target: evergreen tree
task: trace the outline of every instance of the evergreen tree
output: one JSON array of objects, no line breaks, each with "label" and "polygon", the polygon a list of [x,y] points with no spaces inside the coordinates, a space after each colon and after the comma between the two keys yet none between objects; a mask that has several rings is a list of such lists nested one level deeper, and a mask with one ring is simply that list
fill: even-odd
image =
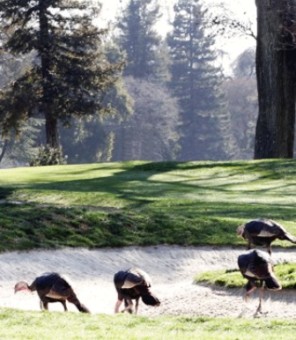
[{"label": "evergreen tree", "polygon": [[[103,161],[110,161],[115,155],[116,149],[114,145],[115,135],[114,131],[118,131],[118,127],[132,112],[132,100],[126,88],[122,76],[106,91],[102,104],[108,108],[108,114],[94,115],[89,115],[83,118],[72,118],[70,128],[65,128],[61,127],[61,144],[64,152],[67,157],[67,163],[87,163]],[[110,41],[105,47],[107,57],[110,63],[116,64],[122,60],[122,56],[119,52],[117,46]]]},{"label": "evergreen tree", "polygon": [[36,51],[36,61],[31,68],[0,95],[0,116],[2,123],[2,131],[7,134],[12,127],[16,130],[21,126],[21,122],[36,114],[42,115],[45,119],[46,144],[52,148],[59,148],[58,124],[59,120],[64,125],[69,124],[72,116],[86,116],[103,111],[102,101],[105,92],[116,79],[121,67],[120,63],[110,64],[104,54],[102,39],[106,31],[97,28],[93,23],[93,19],[98,15],[101,6],[95,7],[92,2],[81,0],[23,0],[0,0],[0,18],[7,23],[5,27],[11,34],[4,46],[7,51],[14,54],[25,54],[32,51]]},{"label": "evergreen tree", "polygon": [[44,120],[34,118],[30,118],[25,124],[21,126],[18,135],[15,134],[14,130],[11,130],[9,134],[2,140],[0,140],[0,159],[1,167],[4,163],[4,165],[14,166],[27,165],[36,157],[38,153],[37,142],[40,137],[40,133],[41,129],[44,125]]},{"label": "evergreen tree", "polygon": [[132,159],[161,160],[175,159],[179,138],[177,130],[179,121],[178,106],[176,101],[172,97],[167,88],[167,82],[170,78],[169,67],[169,57],[167,44],[157,32],[155,26],[160,16],[160,8],[155,0],[130,0],[118,21],[119,34],[116,40],[119,46],[126,56],[126,67],[124,72],[127,89],[133,100],[132,115],[118,126],[110,126],[110,131],[114,132],[114,151],[113,160],[128,160]]},{"label": "evergreen tree", "polygon": [[133,112],[126,121],[122,122],[116,134],[115,145],[114,160],[149,160],[154,161],[175,160],[178,149],[178,144],[179,136],[177,131],[179,123],[179,113],[177,104],[175,99],[173,99],[165,88],[145,80],[131,77],[126,77],[125,81],[129,92],[134,101]]},{"label": "evergreen tree", "polygon": [[173,31],[169,33],[167,38],[172,62],[171,67],[172,78],[170,82],[170,86],[174,94],[179,100],[182,118],[182,133],[180,160],[205,159],[223,159],[230,158],[233,154],[234,148],[230,128],[230,119],[225,101],[220,88],[223,77],[221,70],[215,65],[216,57],[213,49],[214,41],[213,36],[205,34],[204,21],[206,18],[206,10],[203,10],[199,0],[178,0],[174,7],[175,16],[173,22]]},{"label": "evergreen tree", "polygon": [[223,86],[227,100],[230,114],[231,116],[231,123],[233,134],[237,148],[236,157],[240,159],[252,159],[254,150],[255,129],[258,113],[258,100],[255,70],[255,51],[252,49],[247,49],[239,55],[232,65],[233,76],[226,79]]},{"label": "evergreen tree", "polygon": [[118,20],[119,35],[117,40],[118,44],[125,53],[127,62],[124,75],[128,76],[132,76],[136,78],[149,79],[164,81],[168,79],[168,65],[166,45],[162,41],[161,36],[156,32],[155,25],[160,16],[159,5],[153,0],[130,0],[122,15]]}]

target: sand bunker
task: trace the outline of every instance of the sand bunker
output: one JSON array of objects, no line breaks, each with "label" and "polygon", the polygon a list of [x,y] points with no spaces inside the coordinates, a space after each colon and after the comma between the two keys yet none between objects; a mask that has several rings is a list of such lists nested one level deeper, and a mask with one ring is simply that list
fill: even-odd
[{"label": "sand bunker", "polygon": [[[152,289],[161,301],[161,306],[156,308],[146,306],[140,302],[139,315],[154,316],[163,314],[174,315],[250,317],[254,314],[258,301],[256,294],[246,305],[242,299],[243,289],[232,290],[218,289],[192,283],[195,274],[205,271],[219,269],[232,269],[237,268],[237,256],[245,251],[235,248],[160,246],[148,247],[107,248],[97,250],[77,249],[68,248],[59,250],[20,252],[10,252],[0,254],[0,306],[28,310],[39,310],[39,300],[36,293],[22,293],[14,294],[13,287],[17,281],[24,280],[31,283],[37,275],[50,271],[56,271],[68,276],[80,300],[94,313],[102,313],[113,314],[114,305],[116,300],[116,293],[113,284],[113,276],[116,271],[134,266],[138,266],[149,273],[153,282]],[[263,316],[274,318],[296,318],[295,291],[280,291],[266,294],[263,308],[267,313]],[[295,250],[274,249],[273,256],[275,262],[296,262],[296,254]],[[62,304],[49,304],[49,310],[63,311]],[[76,311],[75,306],[68,304],[70,311]]]}]

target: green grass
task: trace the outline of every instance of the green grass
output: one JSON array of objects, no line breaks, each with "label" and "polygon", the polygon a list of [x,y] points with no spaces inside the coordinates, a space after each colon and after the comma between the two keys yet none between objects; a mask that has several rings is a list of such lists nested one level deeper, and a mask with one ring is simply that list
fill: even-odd
[{"label": "green grass", "polygon": [[[246,284],[247,280],[243,278],[239,270],[221,270],[215,271],[205,272],[197,275],[194,280],[195,283],[203,283],[230,288],[241,288]],[[281,283],[283,289],[296,289],[296,263],[285,263],[283,264],[279,264],[274,267],[275,274]]]},{"label": "green grass", "polygon": [[[296,235],[296,160],[265,160],[263,161],[251,161],[166,163],[134,162],[94,164],[5,169],[0,170],[0,214],[0,251],[39,248],[50,248],[66,246],[93,247],[168,244],[193,245],[244,245],[244,241],[236,236],[235,230],[238,225],[253,218],[263,217],[275,219]],[[287,242],[277,242],[281,246],[292,246]],[[23,204],[11,204],[16,201]]]},{"label": "green grass", "polygon": [[24,312],[6,309],[0,309],[0,336],[1,340],[5,340],[20,339],[25,340],[29,339],[33,340],[42,339],[46,340],[57,339],[106,339],[111,340],[142,339],[151,340],[158,339],[165,340],[169,339],[174,340],[198,339],[207,340],[233,340],[262,339],[278,340],[283,339],[287,340],[295,338],[296,325],[294,320],[238,319],[233,319],[198,317],[166,317],[150,318],[138,316],[126,315],[83,315],[78,313],[38,312]]},{"label": "green grass", "polygon": [[[167,244],[196,245],[208,244],[241,246],[246,243],[236,236],[235,230],[238,225],[250,219],[260,217],[272,218],[285,225],[287,229],[296,235],[296,160],[267,160],[267,161],[163,163],[135,162],[56,166],[0,170],[0,233],[0,251],[39,248],[53,248],[66,246],[95,247]],[[225,340],[264,339],[294,339],[296,328],[294,320],[240,319],[231,319],[196,317],[165,317],[151,318],[129,315],[87,315],[76,313],[39,312],[19,311],[0,308],[0,339],[163,339],[221,339]],[[282,283],[286,285],[282,275],[295,284],[294,265],[276,266],[276,272]],[[245,282],[239,273],[227,272],[221,280],[228,286],[236,284],[242,286]],[[292,246],[287,242],[276,242],[281,246]]]}]

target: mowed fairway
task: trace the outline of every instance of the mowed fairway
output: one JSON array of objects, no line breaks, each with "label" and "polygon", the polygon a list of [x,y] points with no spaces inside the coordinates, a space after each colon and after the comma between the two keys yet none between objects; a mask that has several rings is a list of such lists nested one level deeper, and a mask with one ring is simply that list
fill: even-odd
[{"label": "mowed fairway", "polygon": [[[236,236],[235,230],[239,224],[257,217],[271,218],[283,224],[291,233],[296,235],[296,162],[292,160],[261,161],[162,163],[136,162],[57,166],[0,170],[0,247],[1,251],[62,248],[67,247],[85,247],[90,249],[106,247],[139,246],[166,244],[188,246],[206,245],[217,246],[232,246],[243,250],[245,242]],[[0,339],[188,339],[294,339],[296,327],[293,319],[287,319],[217,318],[186,316],[158,316],[108,315],[102,314],[84,315],[77,313],[19,311],[2,308],[0,312]],[[295,247],[287,242],[277,241],[273,247]]]}]

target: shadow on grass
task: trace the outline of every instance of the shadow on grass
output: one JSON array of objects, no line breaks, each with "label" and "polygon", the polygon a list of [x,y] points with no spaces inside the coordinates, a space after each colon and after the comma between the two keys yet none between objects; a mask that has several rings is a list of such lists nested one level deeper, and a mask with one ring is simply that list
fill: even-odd
[{"label": "shadow on grass", "polygon": [[[102,193],[102,199],[90,195],[93,204],[89,210],[89,200],[81,207],[63,208],[30,204],[19,206],[8,205],[2,206],[0,211],[2,242],[0,249],[27,249],[39,247],[73,246],[92,247],[169,244],[192,245],[241,245],[246,243],[237,237],[235,231],[238,225],[247,220],[260,217],[270,218],[280,221],[296,221],[296,214],[294,206],[277,204],[236,202],[236,198],[241,194],[237,191],[229,203],[224,197],[220,199],[219,192],[233,193],[232,184],[223,183],[217,186],[215,175],[225,179],[236,176],[245,185],[251,180],[246,174],[255,174],[257,179],[271,180],[281,178],[295,178],[296,169],[294,160],[279,161],[223,162],[214,163],[210,162],[167,162],[159,163],[135,162],[118,163],[92,167],[91,171],[102,169],[119,169],[108,176],[81,180],[58,181],[63,178],[63,173],[57,175],[57,181],[49,183],[29,183],[22,187],[27,190],[37,191],[55,191],[78,193]],[[125,208],[109,210],[103,207],[106,194],[126,202]],[[0,188],[0,194],[5,200],[16,189],[12,188]],[[157,177],[157,181],[152,177],[157,174],[170,174],[178,180]],[[211,185],[198,185],[199,176],[209,181]],[[255,198],[262,193],[250,190],[249,195]],[[296,225],[289,230],[296,235]],[[179,180],[180,176],[184,176],[184,180]],[[211,197],[215,197],[215,201],[211,201]]]},{"label": "shadow on grass", "polygon": [[[261,216],[268,217],[281,221],[281,216],[288,215],[287,208],[283,207],[276,210],[269,210],[266,205],[250,207],[240,204],[233,205],[221,204],[192,203],[176,205],[166,209],[148,205],[137,210],[126,209],[112,210],[98,207],[93,209],[79,208],[59,208],[52,206],[42,206],[34,204],[23,204],[19,205],[7,204],[1,205],[0,214],[1,226],[0,251],[7,250],[22,250],[36,248],[79,247],[95,248],[100,247],[118,247],[135,245],[142,246],[165,244],[176,244],[185,246],[208,245],[241,245],[245,246],[245,241],[236,235],[236,229],[239,224],[251,218],[256,218]],[[293,228],[288,229],[294,234]]]},{"label": "shadow on grass", "polygon": [[[21,188],[34,191],[58,191],[84,193],[101,193],[114,195],[117,199],[122,199],[132,204],[138,202],[141,204],[152,200],[156,198],[161,198],[173,192],[177,195],[185,194],[189,192],[198,195],[199,192],[206,192],[210,190],[212,195],[216,193],[233,193],[233,186],[238,185],[247,185],[255,181],[259,183],[261,180],[270,181],[282,178],[295,178],[296,174],[296,165],[294,160],[277,161],[271,160],[270,161],[234,162],[164,162],[156,163],[152,162],[139,164],[130,162],[120,163],[111,163],[111,165],[96,167],[86,171],[95,171],[105,169],[119,169],[120,171],[113,173],[109,176],[77,180],[58,180],[48,183],[28,183]],[[247,194],[252,195],[264,194],[275,189],[285,188],[285,185],[275,183],[274,187],[255,190],[244,190],[243,195]],[[170,172],[180,180],[176,180],[169,178],[167,180],[151,179],[155,175],[164,174]],[[248,177],[249,174],[254,174],[253,178]],[[64,178],[62,173],[59,178]],[[218,185],[216,178],[220,180]]]},{"label": "shadow on grass", "polygon": [[1,187],[0,188],[0,199],[1,201],[5,201],[10,197],[14,190],[13,188]]}]

